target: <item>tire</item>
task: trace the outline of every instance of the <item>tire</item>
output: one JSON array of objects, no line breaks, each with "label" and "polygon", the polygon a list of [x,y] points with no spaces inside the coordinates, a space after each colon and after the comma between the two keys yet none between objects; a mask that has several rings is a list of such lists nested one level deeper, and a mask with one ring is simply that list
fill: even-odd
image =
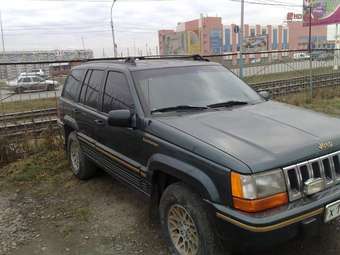
[{"label": "tire", "polygon": [[15,93],[18,94],[24,93],[23,92],[23,88],[21,87],[19,87],[15,89]]},{"label": "tire", "polygon": [[73,173],[78,179],[83,180],[87,180],[94,176],[96,176],[95,175],[97,171],[97,167],[91,160],[86,157],[82,151],[79,141],[77,138],[76,132],[71,132],[73,133],[70,133],[67,139],[67,156]]},{"label": "tire", "polygon": [[[163,234],[168,245],[171,254],[176,255],[216,255],[220,253],[219,241],[210,222],[208,212],[203,203],[201,198],[182,183],[175,183],[166,188],[162,195],[159,207],[160,219]],[[191,253],[189,248],[189,247],[191,247]],[[182,245],[186,243],[188,245]]]},{"label": "tire", "polygon": [[47,87],[47,91],[51,91],[55,90],[55,86],[51,84],[50,83]]}]

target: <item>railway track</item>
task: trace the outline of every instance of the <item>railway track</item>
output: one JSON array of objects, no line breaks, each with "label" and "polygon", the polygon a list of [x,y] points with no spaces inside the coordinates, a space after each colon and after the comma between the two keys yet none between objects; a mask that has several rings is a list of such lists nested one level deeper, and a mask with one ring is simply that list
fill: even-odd
[{"label": "railway track", "polygon": [[[57,129],[57,108],[49,108],[47,109],[10,113],[0,115],[0,137],[12,138],[23,137],[27,135],[38,136],[48,129]],[[280,80],[249,84],[257,91],[268,90],[275,96],[285,95],[304,91],[309,88],[310,84],[309,81],[309,77],[301,77],[285,80]],[[313,76],[313,87],[316,88],[340,86],[340,72],[338,73],[326,74],[315,76]]]},{"label": "railway track", "polygon": [[[306,77],[301,77],[284,80],[277,80],[268,82],[254,83],[249,84],[257,91],[266,90],[270,91],[273,96],[277,96],[295,93],[302,92],[310,87],[310,81],[308,76],[304,76]],[[313,88],[332,87],[336,86],[340,86],[340,73],[333,73],[329,74],[316,75],[312,79]]]}]

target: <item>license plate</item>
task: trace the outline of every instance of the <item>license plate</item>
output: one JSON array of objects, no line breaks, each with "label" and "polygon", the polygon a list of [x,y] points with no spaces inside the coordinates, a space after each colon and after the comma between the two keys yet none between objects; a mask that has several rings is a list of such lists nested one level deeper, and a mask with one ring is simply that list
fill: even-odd
[{"label": "license plate", "polygon": [[340,201],[337,201],[333,203],[326,206],[325,215],[325,222],[329,222],[339,217],[340,217]]}]

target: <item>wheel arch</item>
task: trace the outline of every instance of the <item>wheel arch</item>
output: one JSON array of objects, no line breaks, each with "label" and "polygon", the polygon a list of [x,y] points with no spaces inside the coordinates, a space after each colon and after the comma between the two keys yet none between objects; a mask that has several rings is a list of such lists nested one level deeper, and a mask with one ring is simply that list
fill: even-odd
[{"label": "wheel arch", "polygon": [[211,201],[219,201],[220,199],[218,190],[211,178],[205,173],[201,170],[192,165],[178,159],[161,154],[156,154],[149,159],[148,169],[150,173],[150,177],[153,189],[158,188],[159,197],[166,187],[171,184],[178,181],[182,182],[189,186],[193,190],[199,194],[202,198]]}]

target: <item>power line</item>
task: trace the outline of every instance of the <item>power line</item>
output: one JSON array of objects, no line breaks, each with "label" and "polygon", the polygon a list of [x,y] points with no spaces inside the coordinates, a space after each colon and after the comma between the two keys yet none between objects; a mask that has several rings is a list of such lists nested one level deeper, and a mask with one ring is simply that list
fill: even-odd
[{"label": "power line", "polygon": [[[290,7],[301,7],[302,9],[302,5],[298,5],[290,4],[279,2],[273,2],[275,1],[267,2],[251,1],[247,0],[246,2],[245,0],[245,3],[250,4],[266,6],[273,6]],[[230,0],[228,1],[236,2],[240,3],[242,1],[240,0]]]}]

